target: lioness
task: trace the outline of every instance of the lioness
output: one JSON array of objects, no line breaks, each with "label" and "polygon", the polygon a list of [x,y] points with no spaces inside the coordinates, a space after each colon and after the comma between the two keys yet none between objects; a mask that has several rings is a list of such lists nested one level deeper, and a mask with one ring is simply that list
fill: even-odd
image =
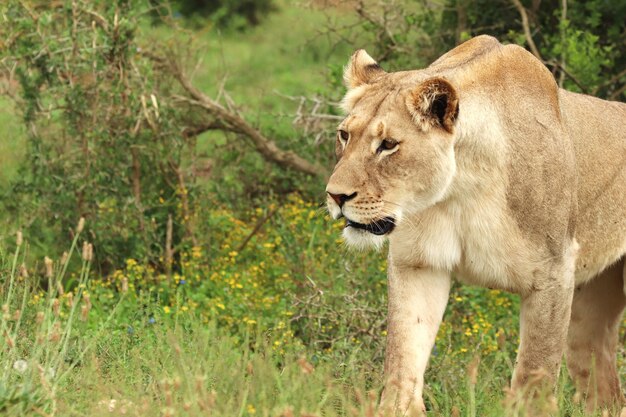
[{"label": "lioness", "polygon": [[523,388],[532,373],[544,372],[549,383],[554,385],[565,350],[569,371],[589,408],[623,401],[616,361],[619,323],[625,306],[624,267],[626,248],[626,104],[606,101],[560,89],[542,63],[518,45],[502,45],[493,37],[479,36],[449,51],[426,69],[387,73],[362,49],[354,53],[343,76],[348,89],[342,104],[347,116],[338,126],[336,148],[338,161],[326,188],[328,210],[335,219],[345,217],[344,239],[355,247],[380,246],[389,239],[388,272],[389,310],[385,371],[386,385],[380,404],[398,412],[423,413],[423,375],[448,298],[452,274],[463,282],[515,292],[521,295],[521,340],[511,389]]}]

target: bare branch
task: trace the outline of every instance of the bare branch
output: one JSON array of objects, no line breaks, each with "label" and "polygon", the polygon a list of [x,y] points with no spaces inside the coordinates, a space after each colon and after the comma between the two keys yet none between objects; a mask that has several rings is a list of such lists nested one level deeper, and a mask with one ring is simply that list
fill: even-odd
[{"label": "bare branch", "polygon": [[305,134],[315,133],[316,137],[314,143],[318,146],[324,136],[335,138],[334,129],[334,125],[345,118],[344,116],[325,113],[322,110],[330,106],[335,108],[339,107],[339,103],[329,101],[325,99],[317,97],[291,96],[275,91],[277,95],[299,104],[295,114],[287,115],[293,119],[292,124],[302,129]]},{"label": "bare branch", "polygon": [[229,112],[221,106],[200,93],[197,98],[203,97],[207,99],[196,100],[177,95],[174,98],[205,109],[210,113],[228,125],[230,130],[248,137],[253,143],[258,152],[267,160],[284,167],[294,169],[300,172],[313,176],[322,176],[327,173],[322,168],[307,161],[291,151],[285,151],[279,148],[274,142],[263,135],[256,129],[251,126],[242,118]]},{"label": "bare branch", "polygon": [[324,176],[329,175],[325,169],[304,159],[292,151],[286,151],[278,147],[275,142],[265,136],[234,111],[226,108],[206,95],[195,87],[174,58],[167,59],[147,51],[142,53],[157,63],[166,67],[187,93],[190,97],[174,95],[174,99],[202,108],[211,116],[224,125],[225,129],[239,134],[249,138],[258,152],[268,161],[283,167],[293,169],[311,176]]},{"label": "bare branch", "polygon": [[626,91],[626,84],[625,84],[620,88],[618,89],[614,92],[607,98],[610,100],[617,100],[620,96],[620,95]]},{"label": "bare branch", "polygon": [[172,241],[173,239],[173,219],[171,214],[168,214],[168,217],[166,229],[165,256],[165,262],[166,272],[168,279],[171,278],[171,274],[173,259]]},{"label": "bare branch", "polygon": [[263,217],[258,220],[253,229],[243,241],[239,246],[236,251],[241,253],[246,246],[254,235],[258,233],[266,222],[278,211],[278,207],[271,210]]},{"label": "bare branch", "polygon": [[579,80],[562,66],[562,64],[556,61],[543,61],[544,65],[552,66],[559,69],[560,72],[569,78],[580,88],[583,93],[588,94],[589,94],[587,87],[582,84]]},{"label": "bare branch", "polygon": [[85,13],[90,15],[93,19],[93,21],[97,23],[105,32],[108,32],[109,28],[107,20],[102,16],[96,12],[92,10],[84,8],[80,10]]},{"label": "bare branch", "polygon": [[[561,44],[564,45],[566,36],[566,29],[565,22],[567,18],[567,0],[562,0],[561,15],[561,22],[560,26],[561,28],[560,32],[561,40]],[[560,63],[560,67],[564,69],[566,64],[566,48],[562,48],[561,58]],[[565,76],[565,71],[562,71],[559,76],[559,80],[558,81],[559,87],[563,87]]]},{"label": "bare branch", "polygon": [[312,164],[290,151],[283,151],[271,140],[267,138],[256,129],[251,126],[244,120],[238,116],[229,112],[217,104],[209,100],[202,94],[198,95],[197,92],[189,91],[195,96],[196,100],[183,99],[190,103],[204,108],[230,126],[232,130],[242,134],[251,139],[257,150],[268,160],[276,163],[282,166],[292,168],[310,175],[317,176],[321,175],[323,172],[320,168]]},{"label": "bare branch", "polygon": [[[626,76],[626,68],[619,73],[615,75],[601,85],[600,85],[593,89],[591,94],[596,95],[599,90],[619,81]],[[622,90],[623,92],[623,87]]]},{"label": "bare branch", "polygon": [[182,135],[186,138],[197,136],[205,132],[213,130],[228,131],[232,132],[237,133],[233,128],[217,121],[207,121],[207,122],[193,126],[188,126],[183,130]]},{"label": "bare branch", "polygon": [[518,10],[520,14],[525,37],[530,49],[534,56],[543,61],[543,59],[540,54],[538,49],[535,44],[530,31],[528,16],[526,11],[524,7],[519,0],[512,0],[513,3]]},{"label": "bare branch", "polygon": [[171,159],[168,160],[170,168],[176,175],[178,181],[177,188],[180,192],[181,200],[181,206],[183,221],[186,230],[187,236],[192,242],[195,247],[198,243],[194,232],[195,230],[194,221],[190,207],[186,182],[184,174],[179,164]]}]

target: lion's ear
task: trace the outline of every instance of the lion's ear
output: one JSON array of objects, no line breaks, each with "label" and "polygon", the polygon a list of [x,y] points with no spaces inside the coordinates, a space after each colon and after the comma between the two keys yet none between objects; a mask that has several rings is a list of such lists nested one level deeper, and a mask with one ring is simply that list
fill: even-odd
[{"label": "lion's ear", "polygon": [[370,83],[376,78],[385,73],[385,72],[371,56],[369,56],[365,50],[359,49],[352,55],[350,60],[344,69],[344,74],[343,76],[345,85],[349,89],[355,88],[361,85]]},{"label": "lion's ear", "polygon": [[423,82],[414,89],[407,98],[407,106],[415,121],[425,129],[431,126],[439,126],[451,134],[457,118],[459,109],[457,92],[449,82],[442,78],[430,78]]}]

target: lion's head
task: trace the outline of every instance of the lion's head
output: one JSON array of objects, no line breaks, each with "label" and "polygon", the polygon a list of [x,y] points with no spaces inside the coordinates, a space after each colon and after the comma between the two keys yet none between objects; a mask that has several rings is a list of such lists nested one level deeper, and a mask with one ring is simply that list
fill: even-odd
[{"label": "lion's head", "polygon": [[345,70],[344,81],[349,89],[342,103],[347,116],[338,126],[336,145],[337,163],[326,188],[328,210],[335,219],[346,217],[344,236],[348,244],[358,247],[379,246],[383,243],[386,235],[403,226],[402,219],[407,214],[428,208],[444,198],[455,174],[454,138],[456,121],[459,109],[457,91],[445,78],[429,76],[425,71],[387,73],[362,49],[353,54]]}]

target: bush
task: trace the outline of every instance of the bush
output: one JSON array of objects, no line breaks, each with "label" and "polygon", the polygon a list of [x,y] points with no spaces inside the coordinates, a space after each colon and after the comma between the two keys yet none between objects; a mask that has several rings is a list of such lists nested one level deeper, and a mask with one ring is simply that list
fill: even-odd
[{"label": "bush", "polygon": [[172,88],[172,80],[156,70],[152,62],[141,54],[135,38],[139,17],[148,4],[122,1],[73,2],[31,11],[21,2],[13,1],[3,7],[3,13],[12,23],[3,33],[12,40],[3,51],[2,57],[6,65],[13,65],[21,88],[16,102],[28,132],[27,155],[13,188],[4,199],[4,205],[36,243],[35,248],[59,247],[77,217],[87,217],[87,234],[95,246],[98,266],[106,272],[123,261],[126,252],[145,262],[157,264],[165,255],[169,218],[172,230],[170,246],[175,247],[190,235],[188,224],[193,200],[193,187],[186,182],[182,165],[183,155],[189,148],[180,123],[180,112],[164,100]]}]

